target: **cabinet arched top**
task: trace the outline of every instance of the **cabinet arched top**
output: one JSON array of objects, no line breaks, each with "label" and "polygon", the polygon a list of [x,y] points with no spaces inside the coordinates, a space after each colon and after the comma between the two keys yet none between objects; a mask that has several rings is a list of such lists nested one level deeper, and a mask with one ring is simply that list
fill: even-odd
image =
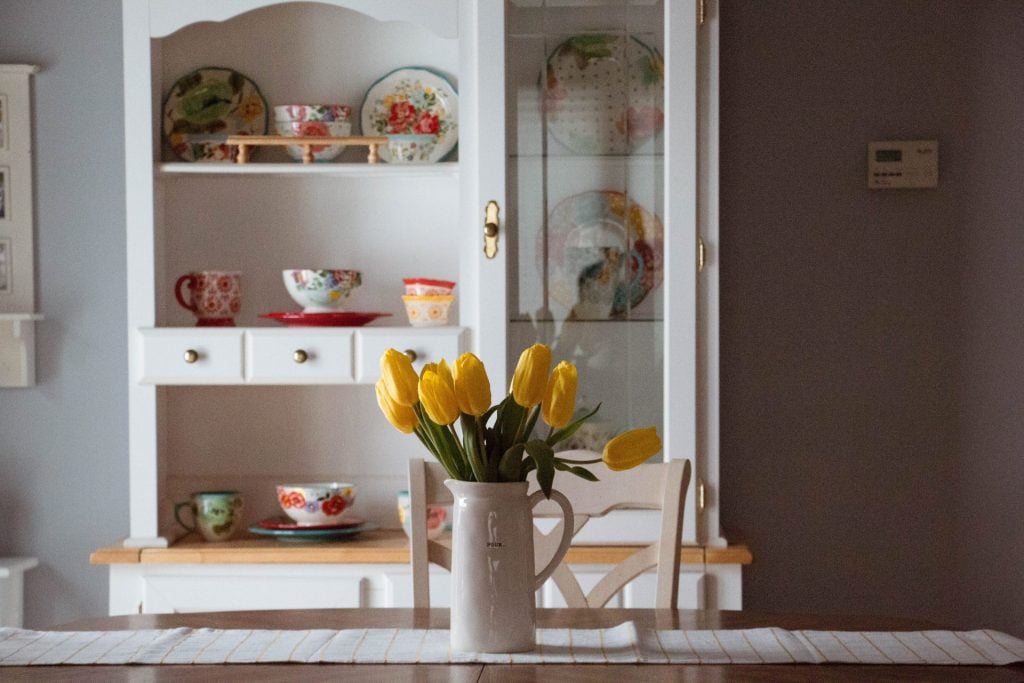
[{"label": "cabinet arched top", "polygon": [[[458,15],[457,0],[323,0],[222,0],[218,2],[207,0],[151,0],[149,28],[151,37],[158,38],[165,37],[191,24],[210,21],[221,22],[253,10],[280,4],[327,4],[356,11],[380,21],[405,21],[422,25],[442,38],[456,38],[458,33]],[[139,0],[124,0],[134,3]]]}]

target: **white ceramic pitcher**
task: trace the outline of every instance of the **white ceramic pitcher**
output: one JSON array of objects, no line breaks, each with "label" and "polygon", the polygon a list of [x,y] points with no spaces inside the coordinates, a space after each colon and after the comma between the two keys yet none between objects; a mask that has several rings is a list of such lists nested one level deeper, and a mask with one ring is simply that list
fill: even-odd
[{"label": "white ceramic pitcher", "polygon": [[484,652],[521,652],[534,650],[536,640],[535,611],[535,592],[560,563],[571,542],[573,527],[573,513],[568,499],[558,491],[552,491],[551,498],[561,507],[564,516],[563,535],[554,556],[539,574],[535,575],[532,508],[544,498],[541,490],[527,496],[528,483],[522,482],[500,483],[466,482],[448,479],[444,482],[454,495],[454,518],[452,536],[451,647],[457,651]]}]

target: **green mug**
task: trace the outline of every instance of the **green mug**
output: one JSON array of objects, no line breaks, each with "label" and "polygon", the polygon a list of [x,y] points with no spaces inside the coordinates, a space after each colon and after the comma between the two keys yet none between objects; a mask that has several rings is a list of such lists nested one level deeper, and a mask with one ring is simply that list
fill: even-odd
[{"label": "green mug", "polygon": [[[182,527],[191,532],[198,531],[206,541],[225,541],[230,539],[237,531],[241,524],[241,515],[243,504],[241,493],[234,491],[205,491],[192,493],[189,501],[176,503],[174,510],[175,518]],[[188,508],[192,514],[192,526],[182,519],[181,513],[184,508]]]}]

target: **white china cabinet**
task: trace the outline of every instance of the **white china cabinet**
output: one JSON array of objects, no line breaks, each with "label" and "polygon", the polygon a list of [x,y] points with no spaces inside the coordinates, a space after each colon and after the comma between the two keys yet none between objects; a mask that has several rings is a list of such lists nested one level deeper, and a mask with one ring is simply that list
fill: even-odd
[{"label": "white china cabinet", "polygon": [[[717,23],[713,3],[685,0],[124,0],[130,372],[130,536],[117,546],[96,551],[93,562],[111,565],[111,612],[407,604],[411,599],[404,538],[398,528],[394,494],[405,486],[406,460],[421,453],[419,442],[390,428],[377,409],[373,390],[380,354],[389,347],[413,351],[418,364],[472,350],[484,359],[497,394],[502,392],[520,349],[538,339],[580,367],[582,403],[604,405],[582,442],[596,447],[618,430],[655,423],[663,437],[666,457],[693,459],[696,475],[687,499],[682,605],[739,607],[745,547],[731,553],[718,524],[716,187],[717,169]],[[231,68],[256,84],[268,104],[348,103],[357,133],[364,93],[385,74],[406,66],[425,67],[447,79],[458,94],[458,147],[437,163],[366,163],[366,148],[347,147],[334,162],[296,164],[280,148],[258,147],[250,163],[179,161],[161,133],[165,96],[180,77],[203,67]],[[356,482],[358,514],[383,528],[356,541],[301,546],[250,537],[222,544],[194,542],[175,521],[172,509],[192,491],[231,488],[244,493],[246,526],[278,513],[274,484],[299,480]],[[261,314],[296,310],[281,281],[282,268],[357,268],[364,276],[349,309],[391,314],[363,327],[282,327]],[[199,327],[174,298],[174,281],[185,272],[215,269],[241,271],[242,306],[234,327]],[[455,279],[458,309],[444,327],[409,327],[401,300],[403,276]],[[654,518],[623,513],[581,538],[598,549],[656,535]],[[621,604],[644,604],[647,577],[641,577]],[[600,554],[579,556],[580,571],[596,570],[606,560]],[[541,591],[542,603],[558,603],[551,591]]]}]

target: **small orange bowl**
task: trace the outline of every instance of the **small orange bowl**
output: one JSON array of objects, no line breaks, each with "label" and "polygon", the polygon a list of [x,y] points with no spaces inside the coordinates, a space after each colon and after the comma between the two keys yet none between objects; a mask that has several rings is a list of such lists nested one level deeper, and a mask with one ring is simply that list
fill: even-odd
[{"label": "small orange bowl", "polygon": [[410,324],[417,327],[441,326],[447,324],[450,306],[455,297],[451,295],[406,295],[402,297]]}]

